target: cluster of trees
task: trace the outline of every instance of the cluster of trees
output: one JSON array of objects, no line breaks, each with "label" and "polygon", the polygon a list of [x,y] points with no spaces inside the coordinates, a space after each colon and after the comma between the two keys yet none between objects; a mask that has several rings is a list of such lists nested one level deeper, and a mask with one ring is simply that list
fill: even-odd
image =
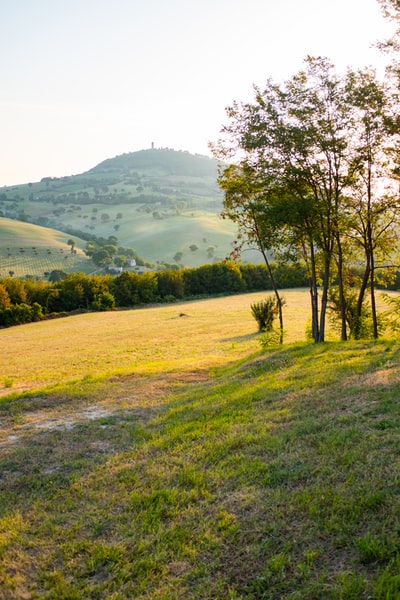
[{"label": "cluster of trees", "polygon": [[[54,277],[50,273],[50,281],[23,280],[10,277],[0,279],[0,326],[5,327],[35,321],[78,310],[104,311],[120,307],[131,307],[159,302],[172,302],[180,299],[219,294],[226,294],[267,289],[271,289],[270,277],[265,265],[238,265],[232,262],[222,262],[197,268],[177,270],[167,270],[140,274],[126,271],[115,277],[108,275],[86,275],[78,273]],[[286,287],[304,286],[306,282],[305,271],[295,266],[279,267],[272,265],[274,276]]]},{"label": "cluster of trees", "polygon": [[[255,245],[262,253],[273,284],[279,310],[281,329],[283,325],[280,294],[269,261],[296,261],[306,269],[311,300],[312,337],[317,342],[324,341],[327,310],[330,302],[340,314],[341,339],[364,337],[367,315],[371,324],[373,338],[378,337],[379,326],[376,308],[375,291],[381,273],[395,272],[398,252],[400,158],[399,69],[392,69],[383,83],[372,69],[349,70],[341,77],[326,58],[306,57],[303,69],[281,85],[269,79],[263,89],[255,88],[254,101],[246,103],[235,103],[227,109],[228,122],[221,132],[221,138],[213,147],[214,156],[229,163],[220,171],[219,184],[224,193],[224,216],[237,224],[239,233],[234,252],[239,253],[244,244]],[[398,7],[398,3],[389,1],[385,4]]]}]

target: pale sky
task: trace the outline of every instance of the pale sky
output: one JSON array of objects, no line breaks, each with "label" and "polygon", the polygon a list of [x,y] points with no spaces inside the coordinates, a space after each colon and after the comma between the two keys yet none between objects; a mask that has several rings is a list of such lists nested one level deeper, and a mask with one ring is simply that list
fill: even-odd
[{"label": "pale sky", "polygon": [[217,139],[222,125],[226,122],[225,107],[233,102],[253,99],[253,83],[262,87],[269,77],[278,80],[289,78],[299,70],[306,55],[327,56],[341,72],[347,66],[360,67],[383,64],[382,54],[370,47],[376,40],[386,38],[393,27],[382,18],[377,0],[2,0],[0,4],[0,186],[39,181],[42,177],[78,174],[113,156],[156,146],[210,155],[208,143]]}]

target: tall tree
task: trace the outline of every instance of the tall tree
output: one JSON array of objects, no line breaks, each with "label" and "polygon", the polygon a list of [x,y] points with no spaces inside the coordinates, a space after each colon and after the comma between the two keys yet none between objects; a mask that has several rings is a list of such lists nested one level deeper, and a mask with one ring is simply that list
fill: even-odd
[{"label": "tall tree", "polygon": [[[332,66],[326,59],[307,57],[304,68],[281,87],[269,80],[263,90],[256,88],[255,104],[234,105],[227,111],[231,123],[222,130],[224,137],[216,146],[218,155],[228,156],[237,155],[257,172],[260,181],[274,182],[274,206],[286,219],[286,226],[291,230],[300,254],[308,253],[306,259],[310,269],[310,287],[312,311],[313,335],[316,342],[324,341],[328,293],[336,252],[342,305],[342,338],[346,339],[345,299],[342,289],[341,241],[343,220],[341,219],[343,190],[348,184],[348,166],[343,158],[346,151],[348,140],[345,135],[349,128],[349,117],[343,99],[343,88],[341,80],[334,75]],[[322,292],[320,301],[318,294],[318,278],[322,277]],[[317,265],[321,259],[322,269]]]},{"label": "tall tree", "polygon": [[373,336],[378,337],[378,324],[375,299],[376,269],[382,267],[397,243],[395,228],[399,206],[398,187],[400,176],[400,118],[396,115],[398,103],[395,92],[379,83],[373,70],[350,71],[340,79],[327,59],[307,57],[304,69],[280,86],[269,80],[264,89],[255,88],[255,102],[243,104],[235,103],[227,112],[230,122],[222,130],[223,136],[214,147],[215,156],[233,161],[235,166],[227,168],[220,179],[220,184],[225,193],[225,215],[240,225],[242,233],[268,250],[277,250],[283,243],[295,251],[295,256],[305,262],[309,274],[313,337],[316,342],[324,341],[326,317],[329,295],[333,281],[337,286],[342,341],[348,337],[349,294],[347,277],[351,265],[365,265],[350,333],[359,337],[366,291],[369,285],[373,322]]},{"label": "tall tree", "polygon": [[395,159],[398,140],[399,122],[393,102],[393,94],[388,92],[383,84],[377,81],[375,72],[370,69],[348,73],[346,80],[346,100],[349,108],[357,113],[357,125],[353,130],[351,159],[354,166],[354,179],[350,192],[350,205],[353,211],[352,225],[354,233],[354,243],[363,249],[365,265],[356,307],[354,336],[360,336],[362,310],[366,291],[369,284],[373,326],[373,337],[378,338],[378,326],[375,293],[377,259],[384,259],[386,263],[397,243],[394,225],[398,222],[399,201]]},{"label": "tall tree", "polygon": [[237,258],[237,256],[242,250],[245,244],[258,249],[262,255],[268,271],[272,287],[275,295],[280,327],[280,343],[283,343],[283,303],[271,265],[269,254],[282,246],[282,238],[278,228],[271,217],[271,197],[274,193],[274,187],[268,187],[265,176],[258,182],[257,171],[244,161],[240,166],[231,165],[225,168],[217,181],[225,194],[222,217],[231,219],[238,227],[238,235],[234,245],[233,258]]}]

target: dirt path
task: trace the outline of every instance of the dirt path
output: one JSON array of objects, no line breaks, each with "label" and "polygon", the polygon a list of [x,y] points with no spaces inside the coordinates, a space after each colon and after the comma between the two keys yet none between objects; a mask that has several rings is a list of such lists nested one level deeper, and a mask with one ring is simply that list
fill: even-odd
[{"label": "dirt path", "polygon": [[29,437],[39,432],[70,431],[79,425],[112,417],[126,418],[133,415],[138,422],[146,422],[163,410],[173,392],[209,379],[209,373],[203,370],[177,373],[168,373],[151,377],[130,376],[114,378],[99,385],[94,392],[73,397],[54,395],[36,396],[6,401],[0,407],[0,450],[12,446],[17,446]]}]

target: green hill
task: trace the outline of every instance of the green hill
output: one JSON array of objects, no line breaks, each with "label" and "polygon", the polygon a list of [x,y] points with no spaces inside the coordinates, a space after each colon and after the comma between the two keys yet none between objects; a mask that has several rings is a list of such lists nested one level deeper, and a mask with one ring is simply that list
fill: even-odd
[{"label": "green hill", "polygon": [[[184,266],[196,266],[226,257],[231,250],[235,232],[234,224],[219,217],[222,207],[222,195],[217,186],[218,161],[208,157],[165,149],[151,149],[121,155],[104,161],[85,173],[57,178],[45,177],[39,182],[2,188],[0,195],[0,211],[6,217],[60,230],[75,236],[80,232],[87,233],[107,238],[111,235],[117,237],[120,245],[132,248],[148,262],[173,263],[177,261]],[[245,256],[250,263],[258,260],[257,255]]]},{"label": "green hill", "polygon": [[68,242],[70,238],[68,234],[52,229],[5,218],[0,218],[0,278],[12,274],[18,277],[33,276],[41,276],[54,270],[62,270],[68,272],[80,271],[88,273],[94,270],[93,263],[86,256],[83,251],[86,241],[74,237],[76,244],[73,253]]}]

